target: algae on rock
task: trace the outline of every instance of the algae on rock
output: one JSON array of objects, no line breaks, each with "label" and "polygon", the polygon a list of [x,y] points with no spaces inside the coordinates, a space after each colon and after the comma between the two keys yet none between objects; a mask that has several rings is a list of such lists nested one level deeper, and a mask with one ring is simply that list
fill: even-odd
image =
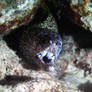
[{"label": "algae on rock", "polygon": [[40,5],[42,1],[43,0],[0,0],[0,33],[7,32],[8,32],[12,29],[18,28],[20,26],[26,23],[27,24],[32,19],[34,14],[35,14],[37,9]]}]

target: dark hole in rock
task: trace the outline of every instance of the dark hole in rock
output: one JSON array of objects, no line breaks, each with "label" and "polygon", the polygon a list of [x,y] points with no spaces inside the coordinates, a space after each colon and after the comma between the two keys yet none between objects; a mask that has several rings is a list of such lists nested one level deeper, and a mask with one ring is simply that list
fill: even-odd
[{"label": "dark hole in rock", "polygon": [[[7,35],[5,35],[3,39],[6,41],[8,46],[15,51],[17,51],[18,51],[19,47],[18,49],[19,45],[19,40],[22,33],[22,29],[24,29],[24,27],[21,27],[15,30],[11,30],[13,31],[9,34]],[[17,52],[17,53],[18,53],[19,52]]]},{"label": "dark hole in rock", "polygon": [[35,17],[31,23],[29,24],[38,24],[43,22],[44,21],[45,21],[49,14],[49,10],[46,4],[44,2],[39,8],[36,13],[34,17]]},{"label": "dark hole in rock", "polygon": [[68,8],[69,10],[70,4],[69,6],[70,0],[58,0],[58,3],[57,0],[51,0],[53,1],[49,0],[45,0],[46,3],[50,10],[50,11],[53,15],[54,16],[58,26],[59,32],[61,35],[62,36],[64,34],[68,35],[72,35],[75,41],[78,45],[80,48],[92,48],[92,32],[88,31],[90,30],[85,30],[80,24],[76,23],[73,22],[71,18],[71,16],[68,16],[66,11],[67,11]]},{"label": "dark hole in rock", "polygon": [[46,56],[45,57],[44,55],[43,60],[46,64],[49,63],[50,63],[51,59],[47,59],[49,58]]},{"label": "dark hole in rock", "polygon": [[[29,25],[23,26],[20,27],[14,30],[11,30],[13,31],[9,34],[4,36],[4,38],[3,38],[6,42],[10,49],[13,49],[11,50],[16,51],[16,54],[21,58],[23,59],[19,62],[23,65],[24,68],[37,70],[39,67],[40,66],[38,66],[34,63],[29,62],[25,62],[25,61],[29,61],[25,59],[20,52],[19,44],[20,42],[20,38],[24,30],[26,30],[27,27],[31,26],[30,23]],[[30,61],[31,61],[31,60],[30,59]],[[35,68],[35,66],[36,66],[36,67]]]},{"label": "dark hole in rock", "polygon": [[83,92],[92,92],[92,83],[88,81],[89,82],[83,83],[85,84],[81,84],[77,87]]},{"label": "dark hole in rock", "polygon": [[20,83],[26,82],[31,80],[35,80],[33,79],[35,78],[27,76],[23,76],[11,75],[6,75],[4,79],[0,80],[0,85],[4,86],[5,85],[9,86],[13,86],[13,87]]},{"label": "dark hole in rock", "polygon": [[60,29],[59,32],[61,35],[62,37],[62,34],[68,35],[72,35],[75,41],[80,48],[92,48],[92,32],[91,32],[88,30],[86,30],[82,27],[75,24],[64,16],[63,17],[63,18],[61,22],[62,28],[62,32]]}]

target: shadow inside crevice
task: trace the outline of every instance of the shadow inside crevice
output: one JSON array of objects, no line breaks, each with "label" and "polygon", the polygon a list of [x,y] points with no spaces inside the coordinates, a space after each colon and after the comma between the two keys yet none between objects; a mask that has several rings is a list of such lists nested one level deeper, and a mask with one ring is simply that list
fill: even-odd
[{"label": "shadow inside crevice", "polygon": [[48,6],[50,10],[50,11],[54,17],[58,26],[59,33],[60,33],[62,38],[64,36],[62,36],[63,34],[68,35],[69,35],[73,36],[74,40],[78,46],[78,47],[83,48],[92,48],[92,32],[89,30],[84,29],[82,26],[83,24],[79,22],[81,21],[73,21],[73,18],[78,16],[75,16],[70,7],[71,7],[70,4],[71,3],[70,0],[59,0],[57,3],[57,0],[51,0],[53,1],[49,0],[45,0],[45,2]]},{"label": "shadow inside crevice", "polygon": [[[24,68],[28,69],[39,70],[39,66],[37,65],[33,62],[28,62],[28,60],[26,60],[22,54],[20,49],[22,48],[19,47],[20,43],[21,37],[24,31],[28,31],[26,30],[30,27],[31,29],[31,24],[23,26],[22,26],[16,29],[11,31],[9,34],[4,36],[3,38],[6,42],[9,48],[16,52],[16,53],[19,57],[20,58],[21,58],[20,62]],[[31,61],[32,61],[31,57],[30,60]],[[27,62],[26,63],[26,61],[27,61]]]},{"label": "shadow inside crevice", "polygon": [[[6,42],[9,47],[10,48],[15,51],[17,51],[19,50],[19,44],[20,38],[23,32],[23,29],[24,31],[26,26],[23,26],[18,28],[14,30],[12,30],[7,36],[6,34],[3,38]],[[18,53],[19,52],[17,52],[17,53]]]},{"label": "shadow inside crevice", "polygon": [[34,82],[38,82],[42,80],[47,80],[45,81],[49,80],[53,81],[51,79],[47,78],[43,78],[35,76],[35,77],[26,76],[22,75],[24,76],[14,75],[6,75],[4,79],[0,80],[0,85],[4,86],[8,85],[6,86],[13,86],[13,87],[20,83],[29,82],[29,81]]},{"label": "shadow inside crevice", "polygon": [[80,25],[76,24],[72,21],[70,20],[72,19],[68,19],[66,16],[62,16],[61,22],[60,26],[61,24],[59,32],[61,35],[62,37],[63,34],[67,35],[71,35],[74,39],[75,43],[81,48],[92,48],[92,32],[88,30],[86,30]]},{"label": "shadow inside crevice", "polygon": [[89,82],[83,83],[85,84],[80,84],[78,87],[78,89],[82,91],[83,92],[92,92],[92,83],[88,81]]},{"label": "shadow inside crevice", "polygon": [[0,85],[5,86],[3,85],[13,86],[17,85],[19,83],[27,82],[31,80],[34,80],[34,78],[26,76],[22,76],[12,75],[7,75],[4,79],[0,80]]}]

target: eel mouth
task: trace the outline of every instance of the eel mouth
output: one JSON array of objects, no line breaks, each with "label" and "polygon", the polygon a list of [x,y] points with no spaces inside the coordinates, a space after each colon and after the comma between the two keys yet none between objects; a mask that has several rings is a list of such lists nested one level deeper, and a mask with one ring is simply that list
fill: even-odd
[{"label": "eel mouth", "polygon": [[44,65],[54,65],[55,60],[56,56],[56,48],[54,46],[50,45],[48,48],[38,53],[37,56]]},{"label": "eel mouth", "polygon": [[52,59],[49,59],[46,55],[42,58],[43,60],[46,64],[50,63]]},{"label": "eel mouth", "polygon": [[40,52],[37,56],[44,65],[54,65],[55,57],[56,56],[52,55],[54,54],[49,52],[44,51]]}]

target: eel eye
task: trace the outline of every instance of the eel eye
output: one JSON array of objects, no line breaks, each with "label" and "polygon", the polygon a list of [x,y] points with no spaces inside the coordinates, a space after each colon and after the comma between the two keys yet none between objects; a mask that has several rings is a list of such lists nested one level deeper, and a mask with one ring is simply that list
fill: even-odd
[{"label": "eel eye", "polygon": [[49,57],[45,56],[43,57],[43,61],[47,64],[51,62],[51,61],[52,60],[47,58]]},{"label": "eel eye", "polygon": [[39,57],[43,56],[40,54],[42,53],[38,54],[38,58]]}]

